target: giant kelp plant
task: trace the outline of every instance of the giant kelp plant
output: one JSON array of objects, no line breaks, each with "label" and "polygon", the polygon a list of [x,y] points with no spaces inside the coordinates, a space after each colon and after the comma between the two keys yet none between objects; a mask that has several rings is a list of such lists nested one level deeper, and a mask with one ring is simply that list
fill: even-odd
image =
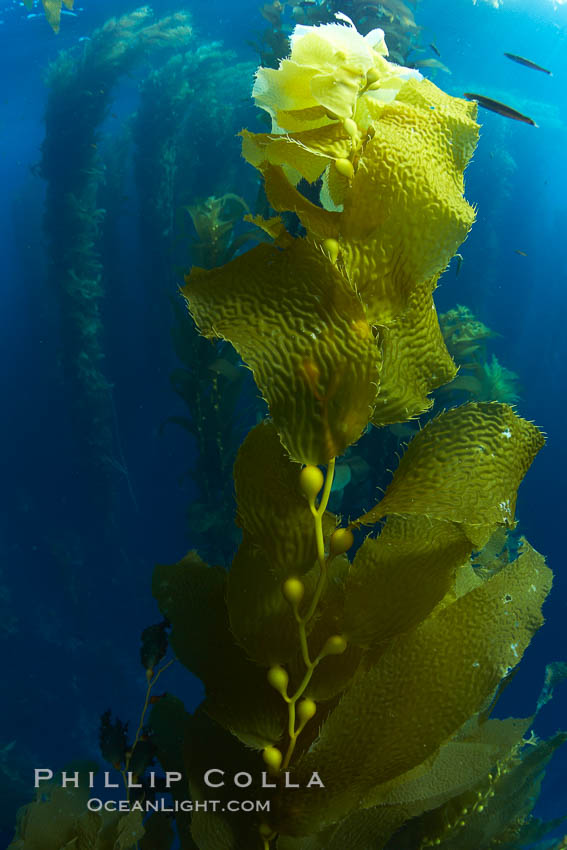
[{"label": "giant kelp plant", "polygon": [[98,516],[107,522],[112,501],[114,471],[117,467],[112,387],[104,368],[105,346],[102,306],[105,280],[100,254],[100,237],[106,210],[98,204],[104,170],[98,147],[100,127],[108,111],[114,89],[120,78],[144,57],[160,48],[177,48],[192,36],[186,13],[178,13],[156,21],[149,8],[145,7],[120,18],[107,21],[88,41],[60,53],[48,69],[49,96],[45,118],[46,132],[39,171],[47,183],[44,223],[48,244],[50,286],[58,298],[61,316],[63,369],[73,398],[74,430],[80,447],[87,488],[99,504]]},{"label": "giant kelp plant", "polygon": [[[542,622],[541,607],[551,586],[551,571],[527,541],[507,547],[507,530],[513,528],[517,489],[544,440],[540,430],[502,402],[471,402],[438,414],[413,438],[380,502],[348,522],[327,510],[337,459],[370,428],[402,423],[431,409],[430,392],[453,378],[457,370],[441,335],[433,298],[437,280],[471,227],[475,215],[463,196],[463,173],[477,142],[476,105],[448,96],[416,73],[388,62],[382,32],[375,31],[363,38],[343,15],[340,23],[295,30],[291,55],[276,69],[259,69],[253,96],[274,120],[271,134],[243,133],[243,154],[263,175],[268,199],[277,213],[293,211],[301,221],[305,235],[290,236],[279,215],[254,222],[273,238],[217,269],[192,269],[182,293],[202,334],[230,342],[252,370],[271,415],[250,431],[239,451],[233,472],[242,542],[229,570],[207,564],[195,553],[155,571],[153,590],[165,619],[142,648],[149,686],[139,730],[165,653],[165,632],[177,660],[203,680],[207,697],[193,716],[170,694],[156,700],[149,720],[154,751],[164,769],[184,774],[173,801],[193,800],[193,812],[176,816],[181,846],[187,850],[420,850],[432,847],[518,850],[550,828],[531,816],[546,763],[567,735],[543,742],[528,734],[534,718],[491,718],[494,702]],[[65,838],[73,846],[103,848],[105,827],[117,847],[130,847],[159,822],[154,814],[142,827],[141,813],[154,794],[147,786],[123,818],[67,818]],[[47,804],[35,803],[22,815],[15,850],[28,850],[26,824],[38,826],[42,804],[54,815],[63,796],[52,789]],[[125,774],[136,751],[120,724],[115,727],[120,745],[106,756]],[[323,178],[319,205],[309,200],[297,187]],[[550,666],[540,706],[566,670]],[[152,850],[170,847],[174,838],[161,821]],[[359,527],[371,531],[352,556]]]},{"label": "giant kelp plant", "polygon": [[[272,418],[253,429],[240,450],[234,472],[242,543],[228,573],[205,564],[193,552],[177,565],[157,568],[153,590],[172,628],[171,645],[179,660],[204,680],[207,697],[197,716],[180,721],[178,707],[164,704],[154,719],[157,737],[170,711],[186,741],[182,762],[194,800],[211,796],[203,778],[211,763],[231,776],[242,770],[259,777],[263,766],[270,790],[253,781],[244,793],[268,799],[271,810],[257,817],[200,811],[192,816],[192,837],[199,848],[304,848],[459,847],[520,846],[543,766],[564,735],[530,752],[524,736],[533,719],[500,721],[489,717],[494,692],[517,663],[541,619],[540,608],[550,587],[550,570],[524,539],[514,558],[490,557],[493,534],[513,525],[517,487],[544,440],[539,430],[502,403],[470,403],[438,415],[413,439],[381,501],[347,526],[326,510],[337,458],[369,427],[407,421],[430,408],[429,392],[454,378],[456,369],[443,340],[432,298],[437,280],[471,227],[474,213],[463,197],[463,172],[478,140],[474,107],[448,96],[416,74],[389,63],[380,31],[363,38],[345,22],[295,32],[291,55],[277,70],[260,69],[254,89],[255,101],[273,117],[272,134],[243,133],[243,155],[262,172],[269,201],[277,212],[295,211],[306,231],[302,238],[290,237],[279,217],[255,222],[274,238],[217,270],[193,269],[183,291],[190,311],[204,335],[229,340],[252,369]],[[311,202],[296,188],[301,178],[312,184],[322,176],[320,206]],[[375,527],[350,562],[347,557],[358,526]],[[488,547],[481,569],[472,565],[471,555]],[[239,792],[232,787],[215,791],[225,802]],[[411,821],[412,842],[399,827]],[[511,787],[526,789],[508,802]],[[544,829],[532,822],[531,837]]]}]

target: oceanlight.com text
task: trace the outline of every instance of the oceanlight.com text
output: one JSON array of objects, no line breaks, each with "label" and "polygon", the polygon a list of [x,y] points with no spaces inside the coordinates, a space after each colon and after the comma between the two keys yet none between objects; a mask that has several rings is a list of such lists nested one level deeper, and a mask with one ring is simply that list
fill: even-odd
[{"label": "oceanlight.com text", "polygon": [[223,802],[219,800],[206,800],[202,801],[188,800],[181,800],[167,801],[163,799],[156,800],[130,801],[125,799],[117,800],[104,800],[93,797],[88,800],[87,807],[89,811],[97,812],[104,811],[125,813],[139,811],[144,813],[155,812],[175,813],[182,812],[270,812],[270,801],[262,800],[232,800]]}]

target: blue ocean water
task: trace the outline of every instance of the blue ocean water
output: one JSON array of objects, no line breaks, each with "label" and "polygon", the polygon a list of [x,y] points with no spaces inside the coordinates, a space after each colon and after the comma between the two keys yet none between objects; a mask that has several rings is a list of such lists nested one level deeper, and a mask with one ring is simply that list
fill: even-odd
[{"label": "blue ocean water", "polygon": [[[186,519],[187,508],[199,497],[199,478],[186,472],[196,463],[195,444],[180,427],[162,426],[167,417],[187,415],[170,384],[170,373],[179,365],[171,343],[169,297],[182,280],[183,248],[176,268],[160,279],[159,263],[147,241],[152,225],[140,228],[141,197],[132,144],[133,118],[151,62],[143,60],[117,82],[95,142],[109,159],[124,145],[128,150],[119,162],[121,198],[107,198],[106,216],[115,215],[105,255],[109,258],[102,308],[106,353],[101,369],[112,386],[109,428],[115,452],[108,462],[116,502],[111,512],[87,490],[73,410],[75,399],[64,369],[65,322],[48,273],[49,239],[66,244],[65,222],[47,219],[46,178],[40,172],[48,94],[45,71],[61,50],[84,44],[109,17],[131,12],[136,5],[125,0],[78,0],[73,15],[63,14],[59,35],[53,34],[40,9],[2,0],[0,7],[0,215],[3,305],[0,334],[2,483],[0,494],[0,637],[4,662],[0,762],[0,846],[9,844],[17,807],[30,799],[33,767],[59,767],[76,758],[98,758],[98,718],[108,708],[135,727],[147,683],[139,658],[140,632],[160,617],[150,591],[154,564],[174,562],[199,542]],[[421,46],[434,43],[449,71],[423,69],[448,93],[478,92],[504,102],[535,119],[536,127],[480,109],[481,139],[466,175],[467,199],[477,207],[477,221],[463,247],[460,274],[451,265],[436,294],[439,312],[464,303],[497,334],[490,350],[520,377],[519,414],[538,423],[548,440],[520,488],[517,509],[522,531],[556,573],[553,590],[545,607],[546,624],[535,637],[498,708],[503,715],[527,716],[534,710],[547,662],[567,659],[564,623],[567,612],[567,581],[564,569],[566,443],[564,434],[567,357],[566,315],[567,119],[567,6],[544,0],[504,0],[500,8],[469,0],[421,0],[415,11]],[[258,57],[250,43],[266,25],[257,0],[155,1],[156,17],[182,10],[191,14],[195,46],[214,44],[216,100],[202,103],[186,126],[188,153],[193,166],[191,195],[197,200],[225,191],[241,195],[252,209],[257,191],[256,177],[240,157],[237,131],[258,121],[248,97]],[[560,752],[550,769],[536,813],[547,819],[567,812],[565,756]],[[567,690],[564,686],[538,716],[537,733],[543,737],[566,725]],[[171,671],[165,685],[195,707],[202,695],[200,683],[179,671]],[[553,71],[552,76],[512,63],[503,52],[523,55]],[[75,152],[54,138],[61,174],[72,167]],[[157,270],[148,287],[148,266]],[[80,121],[80,111],[65,120]]]}]

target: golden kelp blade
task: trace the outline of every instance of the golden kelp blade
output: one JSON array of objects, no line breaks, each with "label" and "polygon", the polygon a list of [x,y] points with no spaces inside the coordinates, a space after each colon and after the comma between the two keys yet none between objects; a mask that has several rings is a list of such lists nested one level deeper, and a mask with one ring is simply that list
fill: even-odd
[{"label": "golden kelp blade", "polygon": [[467,562],[472,550],[472,545],[458,524],[415,515],[407,517],[390,516],[377,539],[368,537],[357,552],[345,586],[345,636],[348,641],[364,647],[378,646],[393,637],[414,627],[428,616],[436,605],[453,586],[457,569]]},{"label": "golden kelp blade", "polygon": [[383,329],[381,382],[372,421],[375,426],[404,422],[428,410],[433,403],[427,394],[453,379],[456,373],[456,366],[446,347],[439,325],[437,313],[434,305],[433,294],[437,278],[418,285],[409,297],[407,306],[397,322]]},{"label": "golden kelp blade", "polygon": [[[60,26],[61,10],[63,3],[68,10],[72,10],[74,4],[74,0],[42,0],[43,5],[46,17],[54,32],[59,32]],[[25,6],[29,9],[33,8],[33,0],[23,0]]]},{"label": "golden kelp blade", "polygon": [[[299,651],[297,624],[290,607],[281,590],[283,580],[291,576],[301,576],[308,597],[314,590],[319,572],[312,569],[317,557],[312,517],[299,484],[300,464],[292,462],[283,447],[273,422],[263,422],[251,430],[239,451],[234,468],[234,475],[237,505],[237,522],[243,530],[243,539],[227,577],[226,600],[232,633],[251,659],[268,666],[287,661]],[[336,524],[334,515],[325,514],[324,523],[325,533],[331,533]]]},{"label": "golden kelp blade", "polygon": [[292,136],[287,135],[275,136],[271,134],[254,134],[244,130],[241,134],[243,139],[242,154],[246,160],[256,167],[260,167],[265,161],[275,165],[291,164],[307,182],[315,182],[329,164],[332,159],[347,157],[350,151],[350,138],[341,125],[337,124],[332,126],[297,132]]},{"label": "golden kelp blade", "polygon": [[[454,797],[456,792],[473,788],[487,776],[498,761],[505,758],[518,744],[533,718],[521,719],[511,718],[504,720],[493,719],[480,724],[476,715],[452,740],[442,746],[438,752],[419,766],[377,789],[378,805],[373,805],[373,795],[365,797],[358,809],[325,835],[324,850],[342,850],[353,847],[383,847],[394,832],[403,824]],[[280,840],[282,850],[298,850],[295,843],[286,844],[285,840]],[[420,847],[419,838],[411,844],[403,844],[406,849]]]},{"label": "golden kelp blade", "polygon": [[[386,105],[359,101],[359,125],[372,127],[373,135],[364,142],[352,181],[339,173],[335,164],[344,160],[348,134],[340,123],[282,135],[243,133],[243,154],[264,176],[267,197],[276,211],[294,210],[312,239],[324,248],[331,239],[335,247],[337,265],[360,296],[369,324],[380,326],[383,360],[379,391],[372,420],[376,426],[409,420],[430,408],[428,393],[455,377],[455,365],[448,354],[438,324],[432,297],[437,279],[468,232],[475,214],[463,196],[463,172],[477,142],[476,106],[446,95],[430,82],[410,80],[400,90],[395,101]],[[330,164],[324,174],[324,188],[329,202],[325,210],[311,202],[294,187],[300,175],[311,182],[320,174],[326,157]]]},{"label": "golden kelp blade", "polygon": [[102,847],[130,848],[145,835],[141,812],[130,811],[124,818],[116,818],[112,823],[98,812],[87,811],[88,793],[86,788],[89,770],[98,770],[97,763],[74,764],[74,768],[82,768],[78,772],[82,786],[75,788],[62,788],[54,782],[44,786],[38,798],[20,811],[15,838],[7,850],[25,850],[29,848],[41,848],[47,850],[63,847],[89,848]]},{"label": "golden kelp blade", "polygon": [[[312,204],[296,190],[289,179],[289,172],[309,178],[320,171],[322,155],[331,158],[329,184],[337,183],[334,157],[342,159],[344,134],[339,125],[288,135],[243,133],[243,156],[265,176],[267,198],[276,211],[294,210],[313,239],[335,238],[339,243],[340,259],[352,284],[360,294],[370,322],[382,325],[395,321],[408,304],[408,298],[417,286],[433,279],[442,272],[467,234],[474,220],[474,211],[463,197],[464,183],[463,172],[478,141],[475,105],[447,95],[426,80],[412,81],[403,86],[393,104],[366,106],[365,123],[374,129],[373,137],[362,147],[359,164],[351,182],[342,176],[342,198],[333,199],[345,203],[343,212],[332,212]],[[324,130],[328,135],[326,148]]]},{"label": "golden kelp blade", "polygon": [[440,610],[415,629],[393,639],[367,672],[358,676],[320,729],[318,738],[296,766],[295,780],[302,784],[314,769],[325,777],[325,789],[300,790],[282,804],[278,826],[280,831],[298,835],[320,830],[336,822],[358,807],[367,794],[375,805],[379,799],[379,786],[414,768],[436,752],[473,715],[483,707],[506,671],[518,664],[535,631],[542,625],[541,607],[551,586],[551,573],[542,557],[525,542],[517,559],[481,585]]},{"label": "golden kelp blade", "polygon": [[206,690],[205,712],[249,746],[262,747],[279,740],[285,727],[285,714],[282,701],[268,683],[264,671],[247,659],[242,649],[234,643],[230,630],[225,602],[226,572],[220,567],[207,566],[193,551],[174,565],[158,565],[154,573],[153,592],[163,613],[172,624],[170,643],[179,661],[203,680]]},{"label": "golden kelp blade", "polygon": [[442,413],[413,438],[381,502],[358,521],[371,525],[390,513],[409,514],[422,514],[447,521],[462,523],[469,537],[479,547],[485,544],[498,524],[513,524],[517,489],[535,456],[544,443],[544,437],[533,424],[517,416],[509,405],[493,402],[467,404]]},{"label": "golden kelp blade", "polygon": [[362,152],[360,162],[344,201],[344,211],[340,217],[340,253],[354,286],[359,290],[370,320],[379,324],[392,322],[407,307],[409,296],[418,286],[440,274],[467,235],[474,221],[474,211],[463,196],[464,184],[463,172],[478,140],[478,126],[474,120],[475,110],[466,102],[446,95],[429,82],[411,80],[403,88],[394,102],[383,107],[373,123],[375,133]]},{"label": "golden kelp blade", "polygon": [[500,759],[475,787],[448,800],[446,804],[430,812],[426,812],[423,817],[407,825],[405,838],[409,839],[407,846],[438,847],[442,850],[468,850],[479,847],[507,847],[511,848],[542,847],[565,848],[565,840],[551,843],[536,840],[544,837],[564,819],[546,823],[532,816],[534,805],[539,795],[546,766],[557,748],[565,744],[567,733],[559,732],[547,740],[538,740],[520,741],[505,757]]},{"label": "golden kelp blade", "polygon": [[[234,467],[234,477],[237,507],[237,524],[242,528],[245,539],[253,540],[256,546],[263,549],[270,561],[270,571],[276,575],[280,583],[291,575],[300,576],[312,567],[317,556],[311,513],[306,508],[306,500],[299,486],[300,464],[292,462],[281,443],[274,423],[263,422],[251,430],[239,450]],[[334,529],[334,517],[331,524]]]},{"label": "golden kelp blade", "polygon": [[380,352],[357,294],[322,250],[304,239],[297,239],[282,250],[272,245],[260,245],[221,268],[208,271],[193,268],[182,291],[198,327],[206,337],[222,337],[231,342],[251,368],[258,386],[264,395],[282,442],[293,460],[309,464],[325,464],[359,438],[371,418],[379,376]]}]

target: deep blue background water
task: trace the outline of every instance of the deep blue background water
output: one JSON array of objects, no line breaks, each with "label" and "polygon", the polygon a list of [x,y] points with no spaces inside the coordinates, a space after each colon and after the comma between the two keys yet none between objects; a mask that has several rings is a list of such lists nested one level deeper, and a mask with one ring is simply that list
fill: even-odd
[{"label": "deep blue background water", "polygon": [[[84,0],[76,17],[64,16],[60,34],[55,37],[42,17],[27,19],[24,6],[0,1],[0,221],[2,309],[0,319],[1,456],[0,519],[0,634],[4,687],[0,731],[0,773],[29,783],[33,766],[62,766],[68,759],[96,755],[98,715],[108,706],[135,725],[145,690],[145,677],[137,659],[140,629],[158,619],[149,588],[154,563],[176,560],[191,546],[182,514],[194,491],[190,482],[179,487],[179,471],[189,463],[187,440],[173,429],[159,437],[159,422],[172,413],[183,413],[168,384],[167,357],[152,369],[136,307],[136,234],[124,232],[120,302],[106,301],[113,328],[111,374],[122,446],[139,509],[135,509],[124,484],[121,543],[113,552],[94,541],[76,467],[76,450],[69,418],[69,398],[58,369],[60,342],[56,304],[46,286],[42,231],[43,182],[30,170],[39,158],[46,94],[43,71],[58,50],[89,34],[109,16],[135,8],[135,3]],[[546,556],[555,573],[555,587],[545,609],[547,622],[527,652],[515,681],[502,699],[501,710],[521,716],[533,710],[547,661],[566,658],[567,580],[564,563],[566,446],[565,431],[567,276],[567,169],[567,6],[556,8],[547,0],[509,0],[498,10],[466,0],[422,0],[416,14],[424,45],[433,40],[453,73],[432,78],[452,95],[474,90],[505,101],[536,119],[538,129],[481,110],[482,140],[467,173],[467,198],[478,206],[478,220],[461,250],[465,260],[459,278],[450,269],[437,293],[440,311],[464,303],[501,336],[493,348],[504,364],[518,373],[523,387],[519,413],[538,422],[549,439],[519,491],[518,514],[524,534]],[[183,7],[192,10],[198,40],[222,40],[248,61],[256,58],[246,43],[263,24],[256,0],[200,0],[192,3],[154,2],[156,14]],[[567,811],[565,756],[559,754],[549,776],[538,811],[545,817]],[[567,725],[565,687],[539,716],[537,730],[543,736]],[[189,705],[199,699],[199,686],[180,671],[169,671],[164,687],[185,695]],[[502,55],[504,51],[525,55],[554,70],[552,78],[513,64]],[[137,96],[127,80],[116,101],[127,104]],[[64,564],[53,552],[63,542],[69,555]],[[13,820],[0,801],[0,824]],[[202,163],[206,193],[207,153],[204,145]],[[226,98],[230,98],[230,70],[228,66]],[[16,744],[2,757],[3,746]]]}]

